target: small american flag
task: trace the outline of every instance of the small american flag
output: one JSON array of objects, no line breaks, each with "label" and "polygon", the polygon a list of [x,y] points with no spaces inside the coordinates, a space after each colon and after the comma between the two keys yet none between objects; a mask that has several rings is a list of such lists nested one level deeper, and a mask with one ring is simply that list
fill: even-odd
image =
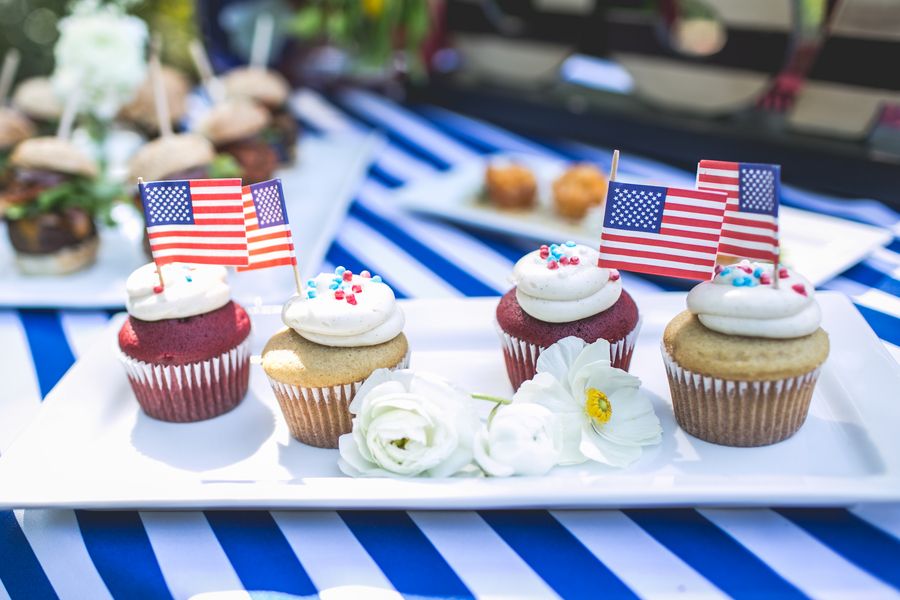
[{"label": "small american flag", "polygon": [[248,254],[240,179],[208,179],[164,181],[142,183],[139,187],[143,205],[151,251],[155,262],[159,265],[175,262],[239,266],[248,265]]},{"label": "small american flag", "polygon": [[778,247],[778,212],[780,192],[780,169],[779,165],[728,162],[724,161],[702,160],[698,165],[697,188],[724,191],[729,197],[719,248],[719,253],[756,259],[773,261]]},{"label": "small american flag", "polygon": [[611,182],[608,194],[600,250],[600,266],[686,279],[709,280],[714,273],[717,249],[726,205],[726,194],[719,192],[671,188],[616,182]]},{"label": "small american flag", "polygon": [[291,231],[289,226],[283,190],[280,178],[243,187],[243,206],[249,251],[249,265],[238,270],[258,269],[283,265],[297,265]]}]

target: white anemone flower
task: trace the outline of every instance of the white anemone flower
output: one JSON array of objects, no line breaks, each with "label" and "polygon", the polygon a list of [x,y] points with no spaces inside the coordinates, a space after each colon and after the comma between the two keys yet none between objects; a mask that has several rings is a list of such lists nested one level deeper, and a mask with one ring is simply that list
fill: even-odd
[{"label": "white anemone flower", "polygon": [[575,337],[567,337],[543,351],[537,362],[537,374],[532,380],[524,382],[514,396],[513,402],[527,402],[545,406],[559,418],[563,431],[563,447],[559,464],[576,464],[590,460],[616,467],[625,467],[637,461],[642,455],[643,447],[660,443],[662,431],[660,423],[648,398],[640,392],[640,379],[611,365],[609,343],[602,339],[590,345]]},{"label": "white anemone flower", "polygon": [[543,406],[531,403],[514,403],[500,406],[475,437],[474,458],[487,475],[502,477],[517,475],[534,476],[545,474],[557,464],[562,450],[562,432],[557,416]]}]

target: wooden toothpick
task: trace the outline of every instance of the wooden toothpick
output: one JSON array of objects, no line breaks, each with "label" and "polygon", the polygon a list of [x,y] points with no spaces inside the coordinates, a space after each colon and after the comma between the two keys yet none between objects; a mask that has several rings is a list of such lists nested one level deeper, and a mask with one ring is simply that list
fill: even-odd
[{"label": "wooden toothpick", "polygon": [[266,68],[268,63],[274,29],[274,17],[269,13],[263,13],[257,17],[254,30],[249,63],[251,67],[262,69]]},{"label": "wooden toothpick", "polygon": [[603,229],[611,185],[616,180],[619,157],[619,149],[614,149],[609,173],[607,195],[601,207],[600,220],[600,232],[598,238],[598,248],[601,248],[602,244],[602,239]]},{"label": "wooden toothpick", "polygon": [[0,71],[0,105],[4,105],[6,102],[21,59],[21,54],[16,48],[10,48],[5,55],[2,67]]},{"label": "wooden toothpick", "polygon": [[780,278],[779,274],[780,266],[780,247],[776,247],[775,251],[773,271],[773,289],[779,289],[779,282]]},{"label": "wooden toothpick", "polygon": [[220,103],[224,98],[224,92],[221,81],[217,78],[213,70],[207,53],[202,43],[198,40],[194,38],[189,45],[189,51],[202,82],[210,98],[214,104]]},{"label": "wooden toothpick", "polygon": [[173,132],[167,96],[163,78],[162,65],[160,59],[160,53],[159,44],[153,44],[156,46],[153,50],[150,59],[150,73],[154,96],[154,101],[159,130],[162,137],[171,136]]}]

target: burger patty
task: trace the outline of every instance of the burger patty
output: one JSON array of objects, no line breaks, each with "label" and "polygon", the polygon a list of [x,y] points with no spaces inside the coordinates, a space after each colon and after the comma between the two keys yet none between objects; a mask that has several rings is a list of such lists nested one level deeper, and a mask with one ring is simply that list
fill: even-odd
[{"label": "burger patty", "polygon": [[299,123],[292,113],[285,105],[279,108],[271,111],[272,117],[270,128],[274,133],[275,142],[278,147],[281,162],[290,163],[295,159],[296,151],[296,146],[299,135],[300,129]]},{"label": "burger patty", "polygon": [[22,169],[16,168],[11,171],[9,179],[0,197],[0,203],[15,204],[23,204],[35,200],[44,190],[49,189],[73,179],[73,176],[64,173],[35,169]]},{"label": "burger patty", "polygon": [[279,162],[278,157],[272,146],[256,135],[255,137],[236,141],[216,147],[217,151],[227,153],[234,157],[241,167],[245,184],[251,184],[270,179]]},{"label": "burger patty", "polygon": [[81,208],[68,208],[61,211],[42,214],[37,216],[8,221],[8,231],[11,244],[19,253],[34,254],[48,254],[89,240],[97,235],[96,227],[90,215]]}]

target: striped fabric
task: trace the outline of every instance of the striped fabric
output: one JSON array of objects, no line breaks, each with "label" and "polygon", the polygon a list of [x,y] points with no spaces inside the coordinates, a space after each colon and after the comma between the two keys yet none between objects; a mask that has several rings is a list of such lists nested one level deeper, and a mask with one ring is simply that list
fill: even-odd
[{"label": "striped fabric", "polygon": [[[277,592],[299,596],[319,594],[326,598],[475,597],[570,598],[755,597],[892,598],[900,592],[900,505],[852,509],[812,509],[692,510],[360,512],[224,511],[184,512],[0,511],[0,598],[188,598],[227,591],[226,598],[250,598],[250,592]],[[398,212],[386,192],[402,183],[447,168],[459,161],[499,149],[526,150],[563,158],[608,161],[609,152],[566,142],[537,142],[434,108],[407,109],[368,94],[352,92],[331,101],[313,96],[303,103],[303,124],[312,132],[384,127],[391,143],[376,161],[327,257],[326,270],[340,263],[351,269],[377,271],[393,282],[415,282],[398,288],[399,296],[457,296],[499,294],[513,262],[526,247]],[[84,355],[110,317],[103,312],[0,310],[0,343],[5,350],[0,372],[5,389],[0,400],[0,452],[34,415],[41,400],[77,357]],[[826,285],[848,294],[890,351],[900,358],[900,241],[896,241]],[[785,186],[782,202],[900,230],[900,216],[873,202],[846,203]],[[653,176],[683,187],[691,186],[692,174],[630,156],[621,159],[621,175]],[[658,285],[629,275],[629,288],[636,296],[661,289]]]}]

